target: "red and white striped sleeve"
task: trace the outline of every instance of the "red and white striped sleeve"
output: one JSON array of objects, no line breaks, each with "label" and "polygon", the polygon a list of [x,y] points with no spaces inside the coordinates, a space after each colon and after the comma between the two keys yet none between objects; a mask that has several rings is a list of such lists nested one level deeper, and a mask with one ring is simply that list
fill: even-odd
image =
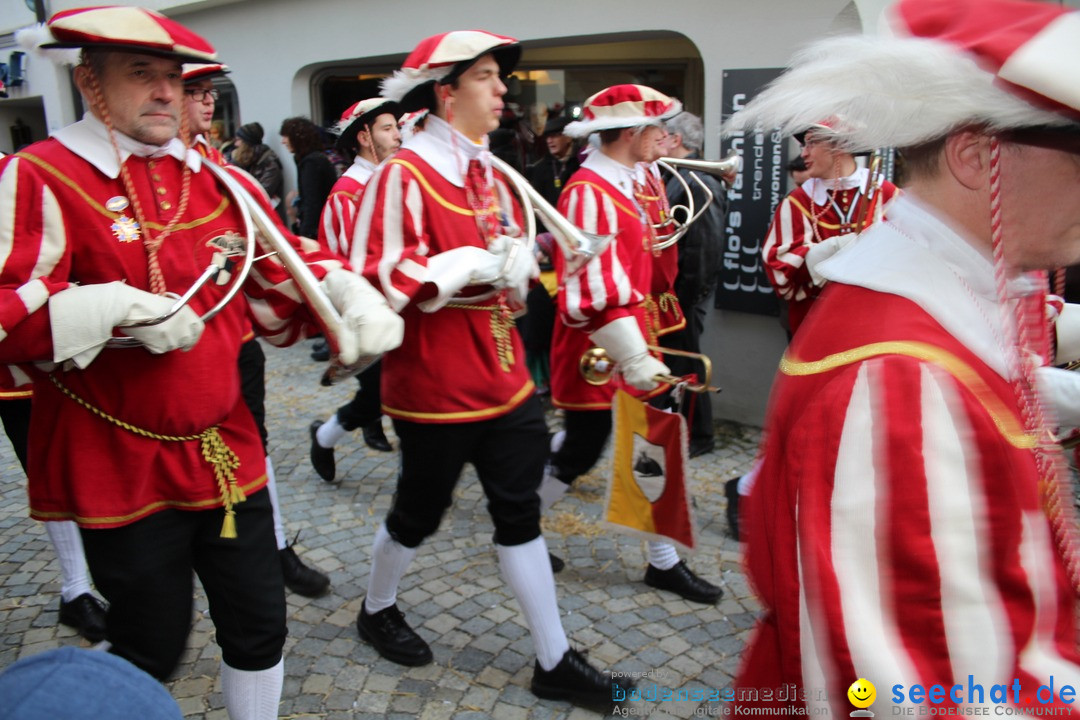
[{"label": "red and white striped sleeve", "polygon": [[[643,252],[641,248],[625,247],[616,236],[601,254],[593,258],[576,274],[568,275],[560,254],[556,253],[556,265],[560,286],[557,301],[560,316],[567,326],[588,331],[597,329],[617,319],[631,314],[629,307],[642,302],[644,298],[639,289],[635,288],[627,271],[629,264],[626,252]],[[619,233],[619,221],[640,223],[640,219],[620,218],[619,211],[611,197],[597,188],[581,183],[568,188],[559,198],[557,209],[575,225],[590,234],[606,235]]]},{"label": "red and white striped sleeve", "polygon": [[[857,365],[831,382],[810,405],[788,443],[787,468],[796,491],[799,640],[804,688],[826,688],[837,712],[848,709],[843,695],[852,678],[880,678],[892,687],[967,686],[969,674],[985,687],[1018,679],[1029,694],[1053,677],[1057,687],[1080,684],[1080,666],[1076,665],[1074,617],[1048,522],[1041,511],[1033,468],[1016,459],[1029,456],[1012,446],[1025,438],[1016,421],[1001,423],[992,392],[964,386],[941,368],[909,358],[884,358]],[[879,698],[891,702],[891,691],[879,686]]]},{"label": "red and white striped sleeve", "polygon": [[350,242],[353,234],[362,193],[351,192],[346,190],[334,190],[328,197],[320,218],[318,240],[322,247],[332,253],[347,259],[350,255]]},{"label": "red and white striped sleeve", "polygon": [[422,189],[410,170],[395,162],[389,162],[378,169],[367,185],[360,206],[353,237],[350,260],[354,268],[362,269],[362,275],[385,296],[391,308],[399,312],[415,299],[424,285],[429,247],[426,235]]},{"label": "red and white striped sleeve", "polygon": [[15,156],[9,156],[0,161],[0,362],[8,363],[52,360],[51,331],[47,308],[49,297],[71,286],[68,280],[71,261],[63,213],[55,196],[44,182],[34,165]]},{"label": "red and white striped sleeve", "polygon": [[807,297],[812,281],[805,265],[805,256],[813,239],[813,229],[809,220],[789,195],[781,203],[777,209],[762,250],[767,275],[774,290],[779,297],[786,300],[802,300]]}]

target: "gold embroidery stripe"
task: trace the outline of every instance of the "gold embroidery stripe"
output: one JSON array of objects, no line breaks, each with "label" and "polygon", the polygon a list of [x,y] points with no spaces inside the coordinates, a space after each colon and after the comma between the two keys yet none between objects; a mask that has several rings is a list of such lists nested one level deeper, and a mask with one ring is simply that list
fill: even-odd
[{"label": "gold embroidery stripe", "polygon": [[1013,446],[1022,449],[1032,449],[1037,445],[1035,436],[1025,431],[1013,412],[1002,402],[973,368],[954,355],[940,348],[920,342],[893,341],[870,344],[830,355],[815,361],[803,361],[784,355],[780,363],[780,372],[790,376],[809,376],[826,372],[875,357],[886,355],[897,355],[910,357],[936,365],[948,373],[969,390],[982,405],[1001,435]]},{"label": "gold embroidery stripe", "polygon": [[[100,525],[110,523],[127,523],[141,518],[158,510],[171,508],[182,509],[202,509],[221,506],[220,498],[198,501],[158,501],[147,505],[129,514],[117,516],[97,517],[88,517],[80,516],[72,512],[56,511],[42,511],[31,508],[31,518],[41,521],[72,520],[81,525]],[[264,475],[240,487],[246,493],[250,493],[261,484],[265,484],[267,477]]]},{"label": "gold embroidery stripe", "polygon": [[531,378],[508,402],[497,406],[479,410],[445,413],[414,412],[395,409],[383,403],[382,408],[386,414],[404,419],[431,420],[481,420],[498,415],[513,408],[521,403],[527,396],[535,391],[535,386]]},{"label": "gold embroidery stripe", "polygon": [[31,398],[33,394],[32,388],[31,390],[9,391],[0,391],[0,399],[10,400],[17,399]]},{"label": "gold embroidery stripe", "polygon": [[[92,197],[74,181],[46,161],[33,155],[20,152],[16,156],[27,160],[38,166],[55,177],[62,183],[79,194],[88,205],[97,212],[108,219],[116,219],[116,213],[109,211]],[[174,230],[182,230],[191,229],[212,221],[219,217],[229,205],[228,197],[224,194],[218,207],[207,216],[185,223],[179,223],[174,226]],[[166,226],[162,224],[148,221],[146,224],[148,228],[155,230],[164,230]]]},{"label": "gold embroidery stripe", "polygon": [[[788,196],[790,201],[813,225],[814,219],[813,215],[796,200],[792,197]],[[826,223],[818,217],[817,224],[818,226],[825,229],[837,230],[842,227],[838,224]]]},{"label": "gold embroidery stripe", "polygon": [[609,198],[614,205],[621,211],[634,218],[640,220],[640,215],[634,210],[626,206],[609,193],[605,188],[595,183],[588,181],[576,181],[567,185],[564,189],[564,191],[577,186],[587,186],[593,188],[603,195]]},{"label": "gold embroidery stripe", "polygon": [[397,164],[409,169],[428,195],[429,195],[445,208],[459,214],[467,216],[474,217],[475,213],[470,209],[464,208],[452,203],[444,198],[432,187],[428,181],[421,173],[417,167],[405,160],[394,158],[387,162],[390,164]]}]

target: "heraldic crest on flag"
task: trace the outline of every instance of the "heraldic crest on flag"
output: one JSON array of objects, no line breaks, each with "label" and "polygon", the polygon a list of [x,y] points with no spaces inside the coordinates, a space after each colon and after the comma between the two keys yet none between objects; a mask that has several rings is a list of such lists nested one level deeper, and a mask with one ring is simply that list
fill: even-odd
[{"label": "heraldic crest on flag", "polygon": [[681,414],[662,411],[652,407],[622,390],[617,390],[613,407],[615,443],[612,477],[607,490],[604,520],[618,531],[639,536],[649,540],[665,540],[692,552],[696,545],[696,532],[686,487],[684,471],[687,464],[687,432],[685,420]]}]

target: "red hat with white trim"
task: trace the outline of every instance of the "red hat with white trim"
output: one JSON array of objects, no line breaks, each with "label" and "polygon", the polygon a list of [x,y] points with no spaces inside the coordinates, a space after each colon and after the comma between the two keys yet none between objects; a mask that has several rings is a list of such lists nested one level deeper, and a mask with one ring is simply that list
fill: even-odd
[{"label": "red hat with white trim", "polygon": [[816,42],[797,54],[786,72],[723,125],[726,134],[765,126],[793,135],[819,122],[822,117],[842,117],[846,127],[835,129],[837,143],[851,152],[890,146],[913,147],[945,136],[957,128],[974,125],[986,127],[991,132],[1037,126],[1072,127],[1080,116],[1080,13],[1054,4],[1016,0],[899,0],[888,12],[896,37],[841,36]]},{"label": "red hat with white trim", "polygon": [[355,151],[357,146],[356,134],[364,127],[371,124],[380,114],[392,114],[396,121],[401,115],[400,106],[395,102],[382,97],[375,97],[361,100],[353,104],[343,112],[338,123],[334,126],[333,130],[339,137],[337,141],[338,147],[348,150]]},{"label": "red hat with white trim", "polygon": [[216,61],[216,53],[212,45],[200,36],[173,20],[146,8],[126,6],[98,6],[65,10],[57,13],[48,21],[46,28],[50,37],[45,37],[39,47],[43,50],[58,48],[98,48],[158,55],[185,61],[206,63]]},{"label": "red hat with white trim", "polygon": [[381,93],[383,97],[399,103],[403,111],[407,112],[434,107],[433,87],[436,82],[444,85],[452,82],[481,57],[491,54],[498,64],[502,75],[508,75],[514,68],[521,56],[521,48],[516,39],[480,30],[468,30],[443,33],[423,39],[406,59],[401,69],[382,82]]},{"label": "red hat with white trim", "polygon": [[182,78],[185,85],[200,80],[226,76],[230,71],[227,65],[219,63],[185,63],[182,68]]},{"label": "red hat with white trim", "polygon": [[568,124],[562,134],[576,138],[581,138],[602,130],[640,127],[645,126],[660,126],[664,121],[682,112],[681,102],[646,86],[631,84],[624,84],[609,87],[589,97],[583,107],[582,119]]}]

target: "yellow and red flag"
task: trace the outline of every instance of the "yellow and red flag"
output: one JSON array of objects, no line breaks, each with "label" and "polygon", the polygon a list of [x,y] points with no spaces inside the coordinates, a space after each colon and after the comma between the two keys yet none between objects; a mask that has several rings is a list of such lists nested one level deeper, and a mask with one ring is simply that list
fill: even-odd
[{"label": "yellow and red flag", "polygon": [[685,482],[684,469],[687,463],[687,433],[685,421],[681,414],[659,410],[618,389],[613,407],[615,443],[613,476],[608,488],[604,519],[618,530],[650,539],[667,541],[692,551],[696,544],[696,534]]}]

